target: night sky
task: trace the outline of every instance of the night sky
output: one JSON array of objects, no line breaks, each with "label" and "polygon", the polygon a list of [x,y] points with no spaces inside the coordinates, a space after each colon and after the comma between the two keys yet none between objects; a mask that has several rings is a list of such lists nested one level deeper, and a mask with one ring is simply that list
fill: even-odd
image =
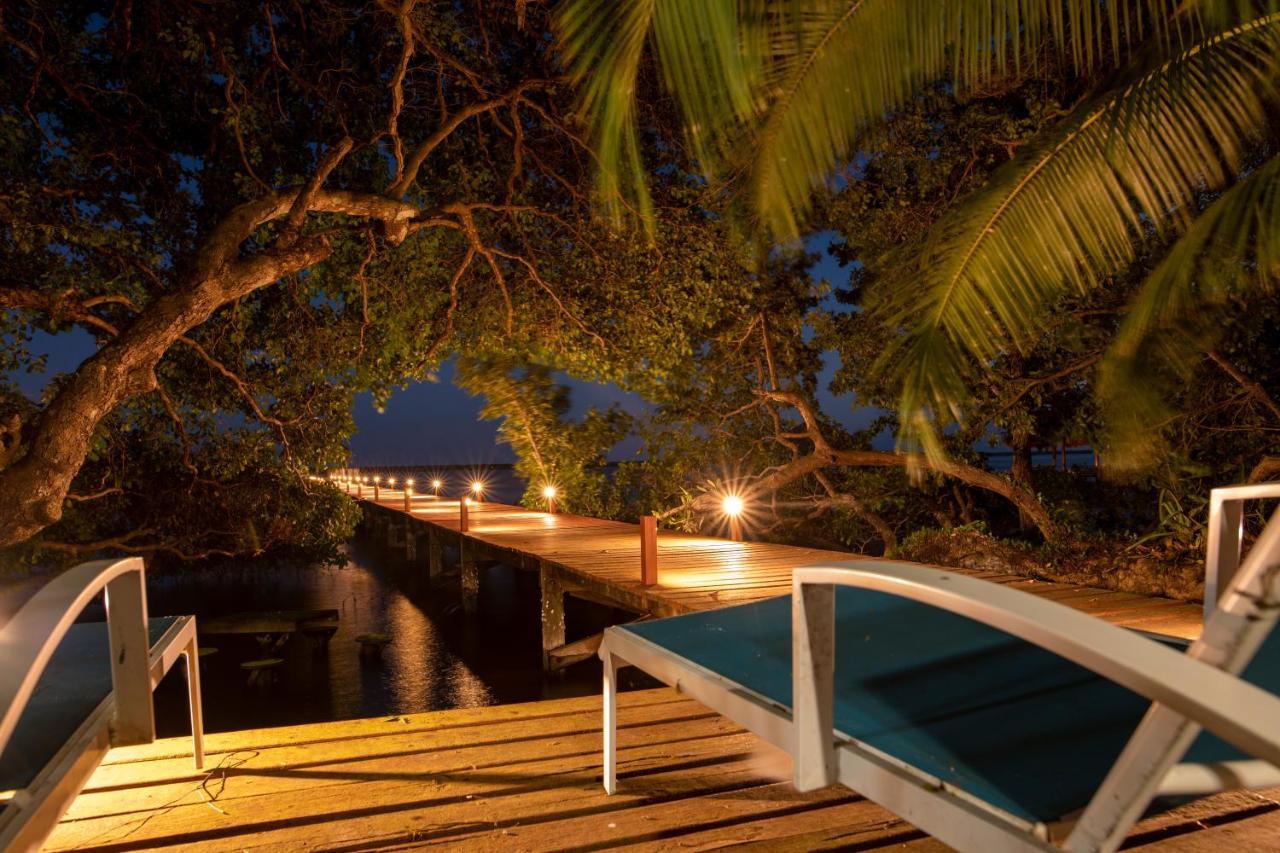
[{"label": "night sky", "polygon": [[[358,431],[351,441],[352,464],[359,466],[505,463],[516,461],[511,449],[496,440],[497,422],[478,418],[483,403],[452,384],[453,366],[447,362],[440,371],[437,382],[419,382],[395,394],[381,414],[374,408],[370,394],[357,397],[354,413]],[[42,374],[20,374],[15,378],[25,394],[36,400],[50,377],[72,370],[93,352],[92,337],[78,329],[55,336],[37,332],[31,350],[48,354],[48,370]],[[615,402],[634,413],[644,412],[643,402],[611,385],[590,384],[559,377],[572,388],[573,415],[579,416],[591,406],[605,407]],[[836,357],[829,353],[820,384],[819,399],[825,412],[854,428],[864,426],[877,415],[873,410],[855,410],[852,395],[837,397],[824,390],[836,367]],[[846,273],[826,255],[812,269],[814,277],[843,282]],[[632,440],[615,447],[612,457],[616,460],[633,458],[642,450]],[[811,241],[816,250],[825,249],[826,239]],[[892,441],[883,437],[876,443],[891,447]]]}]

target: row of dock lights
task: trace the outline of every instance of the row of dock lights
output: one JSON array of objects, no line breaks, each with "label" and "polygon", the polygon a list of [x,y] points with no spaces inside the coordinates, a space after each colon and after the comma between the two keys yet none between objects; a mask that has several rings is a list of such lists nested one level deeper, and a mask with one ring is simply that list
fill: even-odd
[{"label": "row of dock lights", "polygon": [[[343,484],[348,490],[353,483],[356,488],[357,496],[362,496],[364,485],[373,486],[375,500],[380,500],[380,488],[384,481],[381,475],[369,477],[332,475],[329,479]],[[486,485],[480,480],[473,480],[469,487],[469,495],[463,500],[482,502]],[[552,514],[556,513],[557,487],[549,484],[542,489],[542,495],[547,502],[548,512]],[[404,493],[406,504],[411,499],[416,480],[407,477],[404,481]],[[440,478],[433,478],[430,483],[434,497],[439,497],[444,484]],[[393,477],[388,477],[385,481],[387,487],[394,490],[397,480]]]},{"label": "row of dock lights", "polygon": [[[641,550],[641,580],[644,585],[657,584],[657,528],[655,515],[647,515],[640,518]],[[743,516],[746,510],[745,500],[740,495],[729,492],[721,497],[721,511],[728,524],[730,540],[741,543],[743,537]],[[468,506],[482,502],[485,486],[483,481],[476,479],[471,482],[468,492],[459,502],[460,532],[469,532]],[[347,491],[354,482],[357,497],[361,497],[363,485],[373,485],[375,501],[380,498],[381,477],[331,475],[330,479],[342,483]],[[549,514],[555,514],[558,491],[555,485],[548,484],[541,490]],[[410,512],[415,481],[408,477],[404,482],[404,511]],[[432,478],[431,485],[435,497],[439,498],[444,484],[441,478]],[[388,487],[394,489],[396,480],[393,476],[386,480]]]}]

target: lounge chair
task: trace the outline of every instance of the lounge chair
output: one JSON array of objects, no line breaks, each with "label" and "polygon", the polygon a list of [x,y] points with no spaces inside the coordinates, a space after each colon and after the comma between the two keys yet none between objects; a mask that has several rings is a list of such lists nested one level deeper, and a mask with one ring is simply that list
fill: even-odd
[{"label": "lounge chair", "polygon": [[1176,799],[1280,784],[1280,637],[1268,640],[1280,603],[1280,510],[1241,561],[1238,502],[1280,495],[1280,486],[1215,491],[1212,566],[1221,573],[1224,591],[1198,640],[1189,645],[1118,627],[1046,599],[966,576],[893,561],[865,560],[795,570],[792,595],[756,603],[607,629],[600,650],[604,666],[604,786],[610,794],[616,790],[616,674],[621,666],[637,666],[792,754],[796,789],[808,791],[839,781],[959,850],[1115,850],[1139,817]]},{"label": "lounge chair", "polygon": [[[141,558],[87,562],[61,574],[35,594],[0,631],[0,793],[0,851],[37,850],[111,747],[155,740],[152,691],[180,655],[185,658],[196,768],[203,767],[203,740],[195,617],[185,616],[148,619]],[[75,623],[77,616],[96,595],[105,590],[107,622]]]}]

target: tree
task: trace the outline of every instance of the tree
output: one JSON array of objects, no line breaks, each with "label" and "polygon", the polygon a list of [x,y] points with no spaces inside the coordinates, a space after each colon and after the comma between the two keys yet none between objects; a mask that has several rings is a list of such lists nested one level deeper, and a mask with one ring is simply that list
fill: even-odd
[{"label": "tree", "polygon": [[[240,4],[216,9],[193,3],[25,3],[0,12],[0,186],[0,299],[14,363],[32,330],[86,329],[97,342],[97,351],[35,406],[8,395],[0,470],[0,546],[22,542],[70,515],[47,540],[76,551],[104,543],[123,550],[167,550],[189,556],[218,551],[256,552],[267,542],[307,542],[300,506],[328,492],[301,477],[306,470],[342,463],[351,392],[369,388],[380,394],[436,365],[471,313],[495,313],[510,328],[523,304],[544,301],[564,324],[586,328],[537,267],[546,247],[574,244],[582,208],[576,187],[586,153],[564,120],[565,108],[537,9],[503,16],[407,1],[379,6]],[[250,469],[285,489],[281,508],[244,498]],[[166,508],[190,524],[156,525]],[[207,499],[206,535],[191,535]]]},{"label": "tree", "polygon": [[1128,322],[1112,351],[1114,386],[1128,391],[1137,346],[1155,327],[1175,325],[1209,294],[1224,300],[1241,288],[1274,286],[1280,211],[1274,127],[1280,20],[1272,2],[1145,0],[1104,4],[1088,0],[912,2],[799,0],[785,5],[723,0],[703,4],[631,2],[620,13],[604,15],[597,0],[566,3],[559,17],[562,44],[601,149],[599,187],[617,216],[628,195],[647,211],[633,88],[651,38],[663,79],[683,111],[688,144],[707,175],[723,179],[764,238],[795,239],[814,192],[841,163],[852,161],[862,136],[941,81],[962,95],[1038,67],[1047,55],[1071,68],[1087,93],[1006,166],[935,225],[925,246],[898,258],[898,274],[878,296],[878,314],[893,333],[891,350],[878,366],[897,383],[900,438],[920,445],[931,463],[944,457],[941,428],[960,417],[992,363],[1033,346],[1055,303],[1085,295],[1127,272],[1152,246],[1169,246],[1166,257],[1134,297]]}]

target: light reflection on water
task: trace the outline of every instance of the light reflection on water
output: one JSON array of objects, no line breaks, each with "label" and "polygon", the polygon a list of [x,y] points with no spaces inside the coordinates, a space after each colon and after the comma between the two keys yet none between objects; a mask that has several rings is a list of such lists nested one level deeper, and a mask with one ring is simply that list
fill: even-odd
[{"label": "light reflection on water", "polygon": [[[240,663],[263,656],[256,639],[250,636],[201,636],[200,644],[218,648],[202,665],[207,730],[219,731],[428,711],[599,693],[600,671],[598,661],[583,662],[564,673],[547,675],[541,671],[538,575],[495,565],[483,574],[478,614],[464,615],[458,603],[458,577],[447,575],[428,585],[422,565],[409,566],[396,557],[358,543],[349,547],[349,562],[341,568],[252,566],[151,576],[148,583],[152,614],[196,613],[198,619],[244,611],[338,609],[340,626],[322,653],[305,637],[292,638],[277,655],[285,659],[273,684],[250,685]],[[166,680],[156,697],[160,734],[177,735],[187,731],[181,676]],[[566,609],[571,637],[585,636],[626,618],[621,614],[571,599]],[[356,637],[364,633],[386,633],[393,639],[380,658],[361,657]]]}]

